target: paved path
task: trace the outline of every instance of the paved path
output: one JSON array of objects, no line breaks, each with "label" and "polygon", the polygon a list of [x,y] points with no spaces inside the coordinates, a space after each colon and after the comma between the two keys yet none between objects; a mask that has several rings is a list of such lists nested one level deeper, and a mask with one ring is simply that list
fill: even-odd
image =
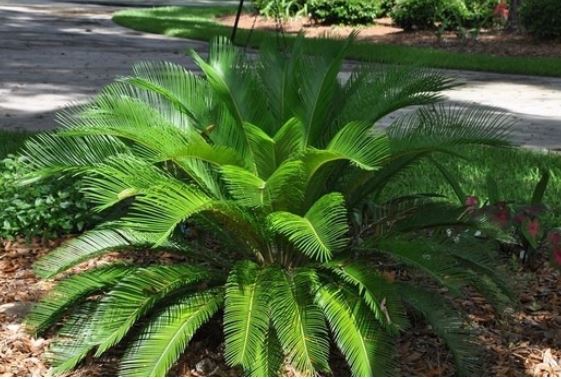
[{"label": "paved path", "polygon": [[[158,4],[175,4],[204,5],[209,3],[218,4],[234,4],[235,0],[72,0],[66,2],[55,0],[0,0],[0,129],[25,129],[43,130],[55,127],[54,113],[69,103],[84,101],[117,76],[127,74],[130,66],[135,62],[143,60],[167,60],[191,66],[192,62],[183,53],[190,48],[201,50],[207,49],[205,43],[135,32],[113,24],[110,19],[112,12],[126,6],[148,6]],[[446,93],[450,100],[459,103],[476,102],[483,105],[497,107],[511,114],[518,121],[513,138],[515,143],[525,146],[561,150],[561,79],[450,71],[449,73],[466,81],[466,85],[460,89]]]}]

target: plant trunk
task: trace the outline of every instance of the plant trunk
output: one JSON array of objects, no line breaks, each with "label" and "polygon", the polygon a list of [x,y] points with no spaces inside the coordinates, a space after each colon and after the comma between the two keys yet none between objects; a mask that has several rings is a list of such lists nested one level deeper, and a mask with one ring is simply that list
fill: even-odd
[{"label": "plant trunk", "polygon": [[512,32],[516,32],[520,31],[519,14],[519,9],[522,2],[522,0],[510,0],[509,13],[507,25],[507,30],[511,31]]}]

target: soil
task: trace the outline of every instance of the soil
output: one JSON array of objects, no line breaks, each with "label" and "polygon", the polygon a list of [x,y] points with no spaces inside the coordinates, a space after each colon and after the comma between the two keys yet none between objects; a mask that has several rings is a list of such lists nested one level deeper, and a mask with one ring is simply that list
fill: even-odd
[{"label": "soil", "polygon": [[[420,31],[406,32],[402,29],[392,24],[392,20],[388,18],[378,19],[374,25],[360,27],[319,25],[304,17],[282,21],[282,28],[283,32],[294,34],[301,32],[310,37],[318,37],[345,38],[354,31],[358,32],[357,40],[376,43],[393,44],[433,48],[457,52],[474,53],[483,53],[500,56],[561,57],[561,42],[538,42],[527,36],[523,35],[508,33],[498,30],[482,30],[475,41],[470,38],[462,39],[454,32],[445,32],[439,40],[434,31]],[[243,29],[251,29],[276,31],[279,27],[276,20],[250,14],[242,14],[239,25]],[[230,15],[218,18],[218,22],[230,27],[234,25],[235,16]]]},{"label": "soil", "polygon": [[[502,314],[497,314],[484,298],[474,293],[455,304],[467,313],[485,354],[485,371],[488,376],[533,376],[542,377],[561,376],[561,271],[553,269],[545,259],[541,258],[538,268],[534,273],[514,265],[510,270],[514,282],[522,283],[524,287],[520,289],[520,305]],[[32,262],[62,242],[34,240],[30,242],[20,241],[16,242],[0,241],[0,376],[49,376],[48,365],[43,356],[53,336],[51,332],[36,338],[27,334],[22,325],[22,318],[33,303],[53,285],[53,281],[42,281],[37,279],[32,271]],[[441,341],[431,331],[430,327],[421,322],[415,322],[414,326],[398,339],[399,376],[454,376],[453,360]],[[220,317],[216,317],[211,323],[199,331],[189,346],[188,351],[174,367],[171,374],[175,376],[239,376],[242,372],[227,367],[223,359],[220,329]],[[117,361],[121,352],[114,351],[102,360],[89,359],[78,369],[71,376],[116,376]],[[112,254],[100,260],[87,262],[74,270],[79,271],[90,268],[121,256]],[[345,375],[346,370],[342,358],[335,353],[331,360],[335,368],[335,373]],[[146,263],[154,260],[154,255],[135,255],[135,259]],[[166,255],[162,259],[169,264],[178,258]],[[284,374],[291,377],[298,374],[287,368]]]}]

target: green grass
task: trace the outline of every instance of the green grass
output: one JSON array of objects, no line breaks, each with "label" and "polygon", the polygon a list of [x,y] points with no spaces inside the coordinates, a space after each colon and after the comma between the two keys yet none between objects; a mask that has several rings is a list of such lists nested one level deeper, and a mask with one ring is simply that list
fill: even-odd
[{"label": "green grass", "polygon": [[[434,49],[361,42],[356,42],[349,51],[348,58],[387,64],[410,64],[427,67],[450,69],[457,69],[503,73],[561,77],[561,59],[557,58],[529,57],[501,57],[483,54],[477,54],[457,53]],[[216,17],[235,13],[235,9],[222,7],[197,8],[181,7],[164,7],[162,8],[123,10],[114,14],[113,19],[117,24],[136,30],[178,37],[207,41],[217,36],[230,36],[231,28],[216,23]],[[255,30],[249,40],[250,46],[255,47],[259,45],[264,38],[270,37],[273,32]],[[318,49],[343,43],[339,40],[325,39],[317,39],[314,43]],[[245,45],[248,40],[248,31],[240,30],[236,42]],[[295,36],[289,36],[288,41],[292,40]]]},{"label": "green grass", "polygon": [[19,148],[21,148],[26,139],[33,134],[26,132],[0,131],[0,160],[9,154],[16,153]]},{"label": "green grass", "polygon": [[[551,207],[551,211],[545,219],[550,226],[561,226],[561,155],[554,153],[538,152],[516,148],[508,149],[478,148],[471,148],[458,152],[468,159],[461,160],[447,156],[440,156],[439,160],[458,180],[463,190],[469,195],[474,195],[484,202],[488,195],[486,180],[489,173],[497,181],[500,197],[505,200],[523,204],[528,204],[534,189],[541,177],[540,167],[548,169],[552,175],[545,194],[544,202]],[[438,193],[444,195],[450,200],[457,201],[457,197],[451,187],[447,185],[442,174],[428,163],[413,167],[408,174],[390,184],[384,191],[384,198],[394,197],[398,194],[425,193]]]}]

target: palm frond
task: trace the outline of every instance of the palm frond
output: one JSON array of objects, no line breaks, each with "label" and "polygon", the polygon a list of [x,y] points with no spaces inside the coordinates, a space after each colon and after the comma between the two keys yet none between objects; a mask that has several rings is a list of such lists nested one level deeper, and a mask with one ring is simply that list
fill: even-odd
[{"label": "palm frond", "polygon": [[388,281],[365,263],[348,263],[344,261],[331,261],[325,265],[331,271],[348,283],[358,288],[358,293],[363,299],[365,303],[370,309],[379,324],[386,328],[389,333],[395,334],[406,328],[409,324],[405,310],[393,284]]},{"label": "palm frond", "polygon": [[134,86],[144,90],[148,93],[154,93],[159,95],[170,103],[179,111],[189,116],[189,117],[199,129],[206,127],[213,122],[208,118],[212,113],[213,103],[207,83],[200,76],[188,71],[183,67],[169,62],[144,62],[133,65],[133,76],[122,78],[121,80]]},{"label": "palm frond", "polygon": [[454,153],[455,146],[472,144],[498,146],[508,146],[507,138],[513,123],[512,119],[507,117],[499,110],[484,108],[475,105],[466,107],[439,104],[428,107],[422,107],[414,113],[400,118],[386,130],[392,142],[392,148],[394,152],[431,149],[435,151],[450,152]]},{"label": "palm frond", "polygon": [[374,67],[366,65],[361,67],[353,72],[344,87],[341,99],[343,103],[339,116],[339,121],[345,123],[356,120],[360,120],[373,124],[385,116],[399,109],[414,106],[432,104],[442,100],[442,91],[458,86],[458,82],[439,73],[434,70],[408,67]]},{"label": "palm frond", "polygon": [[267,278],[268,271],[260,268],[254,263],[250,261],[241,261],[233,268],[227,281],[224,320],[224,329],[226,342],[225,353],[226,361],[231,365],[240,365],[247,370],[254,368],[254,360],[259,354],[259,350],[266,339],[270,322],[269,315],[269,286]]},{"label": "palm frond", "polygon": [[370,128],[370,124],[362,122],[351,122],[342,128],[333,138],[327,147],[327,150],[334,152],[347,159],[360,168],[367,170],[374,170],[380,167],[383,160],[387,159],[390,149],[389,142],[385,134],[375,131]]},{"label": "palm frond", "polygon": [[329,348],[327,337],[327,329],[324,317],[320,309],[313,302],[313,297],[310,284],[310,275],[315,274],[305,270],[300,270],[293,274],[279,269],[274,277],[271,299],[271,317],[284,351],[290,362],[302,376],[311,376],[321,372],[329,372],[328,356]]},{"label": "palm frond", "polygon": [[82,188],[86,198],[97,205],[95,209],[99,211],[107,209],[124,200],[144,193],[145,195],[152,187],[169,186],[174,185],[178,186],[184,184],[175,179],[166,172],[143,160],[130,155],[120,155],[107,159],[104,163],[80,169],[80,171],[85,177]]},{"label": "palm frond", "polygon": [[151,320],[141,334],[126,351],[120,365],[120,375],[127,376],[161,377],[165,376],[174,363],[184,351],[195,332],[217,312],[223,303],[223,290],[209,290],[195,294],[183,297]]},{"label": "palm frond", "polygon": [[301,121],[296,118],[291,118],[278,130],[274,136],[275,146],[275,152],[278,162],[282,162],[287,160],[299,158],[300,154],[305,150],[305,133],[304,126]]},{"label": "palm frond", "polygon": [[454,257],[439,249],[439,246],[429,241],[418,238],[414,240],[403,238],[385,238],[380,240],[378,246],[381,251],[399,262],[422,271],[429,275],[433,278],[456,294],[460,294],[460,288],[465,285],[466,271]]},{"label": "palm frond", "polygon": [[259,127],[246,122],[243,125],[248,141],[249,146],[253,156],[252,165],[252,169],[259,177],[266,179],[275,171],[278,165],[275,152],[276,146],[275,140]]},{"label": "palm frond", "polygon": [[443,249],[445,249],[465,266],[466,271],[471,271],[472,273],[466,280],[479,291],[500,310],[506,306],[511,305],[515,300],[515,294],[512,289],[512,283],[508,281],[509,276],[507,272],[502,268],[499,260],[493,252],[497,251],[498,247],[494,241],[485,242],[468,236],[463,235],[457,242],[452,243],[448,242],[443,244]]},{"label": "palm frond", "polygon": [[417,152],[416,151],[398,156],[392,156],[378,171],[361,171],[350,177],[346,180],[347,186],[344,192],[350,207],[355,208],[359,207],[365,200],[376,200],[377,198],[388,183],[395,178],[404,175],[406,169],[412,167],[416,164],[423,158],[431,153],[428,151]]},{"label": "palm frond", "polygon": [[[371,172],[380,169],[389,156],[389,142],[385,134],[374,131],[370,125],[360,122],[356,122],[348,124],[340,130],[323,150],[311,148],[306,150],[302,159],[305,163],[307,172],[308,182],[322,182],[327,181],[326,175],[332,174],[337,175],[337,171],[325,171],[327,164],[339,161],[347,161],[359,169]],[[320,170],[324,170],[321,178],[314,177]],[[339,166],[340,169],[346,166]]]},{"label": "palm frond", "polygon": [[88,354],[94,347],[91,337],[94,331],[93,327],[92,314],[94,314],[97,306],[97,302],[87,302],[83,304],[70,316],[51,343],[46,353],[46,359],[52,366],[52,375],[62,375],[67,373],[74,369]]},{"label": "palm frond", "polygon": [[297,78],[301,90],[300,97],[300,104],[294,104],[294,111],[303,123],[306,129],[306,145],[320,148],[322,142],[325,125],[329,124],[329,116],[337,110],[333,108],[337,103],[333,101],[335,97],[341,90],[341,84],[339,83],[338,76],[345,54],[353,38],[348,39],[344,48],[339,49],[335,52],[328,52],[324,51],[321,56],[315,56],[311,57],[301,56],[300,61],[297,67]]},{"label": "palm frond", "polygon": [[111,251],[117,251],[138,246],[147,246],[154,243],[150,235],[136,233],[126,230],[99,229],[88,231],[75,238],[65,242],[60,246],[53,250],[47,255],[42,257],[37,261],[33,265],[35,273],[44,279],[48,279],[76,265],[92,258],[97,257]]},{"label": "palm frond", "polygon": [[404,283],[399,283],[400,293],[406,303],[422,314],[424,318],[428,321],[437,335],[442,338],[450,349],[454,356],[458,376],[466,376],[477,375],[478,370],[482,367],[477,366],[478,349],[471,337],[468,327],[463,321],[456,310],[446,301],[434,292],[427,291],[417,286]]},{"label": "palm frond", "polygon": [[140,268],[127,275],[102,299],[95,316],[96,331],[94,337],[97,347],[96,356],[100,355],[116,344],[126,335],[137,320],[151,310],[159,302],[176,291],[209,278],[210,274],[206,269],[185,265],[176,265],[172,266],[151,266],[144,268]]},{"label": "palm frond", "polygon": [[324,196],[314,203],[303,217],[287,212],[275,212],[269,215],[268,219],[270,227],[272,230],[284,235],[297,246],[300,251],[307,256],[313,259],[324,262],[329,260],[335,252],[347,246],[348,240],[344,235],[348,232],[347,215],[343,195],[336,193],[332,193]]},{"label": "palm frond", "polygon": [[189,137],[199,133],[194,127],[181,126],[182,122],[188,125],[188,121],[178,121],[165,113],[165,104],[155,109],[138,97],[124,96],[120,95],[122,84],[117,84],[110,87],[96,98],[92,103],[87,105],[79,112],[72,111],[63,117],[60,122],[66,127],[57,133],[62,136],[78,137],[91,136],[111,136],[132,142],[137,145],[133,147],[148,157],[152,155],[166,155],[166,151],[189,141]]},{"label": "palm frond", "polygon": [[[232,129],[227,131],[233,146],[244,157],[249,148],[247,138],[243,126],[244,121],[261,125],[268,117],[265,98],[261,96],[256,81],[255,71],[247,69],[247,65],[243,61],[243,54],[225,38],[219,38],[211,43],[209,47],[209,58],[207,62],[194,52],[192,52],[193,59],[203,72],[214,94],[221,102],[228,111],[228,115],[234,122],[226,126]],[[216,132],[221,133],[226,125],[218,124]]]},{"label": "palm frond", "polygon": [[88,296],[108,289],[114,286],[124,277],[131,272],[131,268],[126,267],[123,265],[117,264],[99,268],[78,274],[72,276],[58,283],[40,302],[35,305],[27,316],[25,322],[27,329],[35,333],[41,333],[56,322],[61,316],[73,306],[78,303],[85,300]]},{"label": "palm frond", "polygon": [[386,376],[391,368],[390,361],[392,357],[392,351],[389,339],[384,335],[382,327],[377,324],[370,310],[360,299],[357,295],[331,283],[322,285],[317,291],[315,301],[322,309],[333,333],[334,339],[347,361],[354,376]]},{"label": "palm frond", "polygon": [[240,205],[248,207],[258,207],[280,209],[294,209],[300,204],[303,198],[304,174],[304,167],[302,161],[287,161],[282,164],[265,180],[248,171],[235,166],[222,166],[222,173],[227,186],[231,194]]},{"label": "palm frond", "polygon": [[74,173],[79,169],[104,162],[107,158],[128,153],[129,149],[126,145],[117,139],[111,136],[88,136],[79,138],[61,137],[54,134],[41,134],[27,141],[22,153],[29,163],[30,170],[38,177],[52,175],[58,173]]},{"label": "palm frond", "polygon": [[126,217],[122,219],[121,224],[126,228],[143,233],[149,233],[160,234],[157,244],[163,243],[171,235],[178,225],[194,215],[209,209],[214,205],[218,206],[218,201],[213,200],[193,186],[188,186],[177,180],[165,180],[158,183],[154,188],[150,188],[146,193],[137,196]]},{"label": "palm frond", "polygon": [[261,342],[261,346],[257,349],[257,354],[254,358],[254,361],[246,371],[248,376],[257,377],[278,377],[283,363],[284,357],[280,343],[273,327],[270,325],[265,339]]}]

